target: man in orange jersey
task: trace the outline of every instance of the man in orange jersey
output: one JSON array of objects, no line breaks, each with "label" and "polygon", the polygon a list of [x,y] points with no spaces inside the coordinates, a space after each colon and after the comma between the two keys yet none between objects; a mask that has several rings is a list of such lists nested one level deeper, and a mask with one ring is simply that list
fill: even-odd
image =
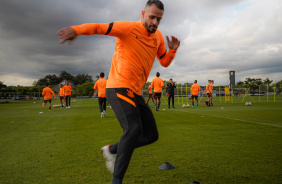
[{"label": "man in orange jersey", "polygon": [[212,94],[214,81],[215,80],[211,80],[210,88],[211,94],[211,98],[210,102],[211,106],[215,106],[212,101],[213,95]]},{"label": "man in orange jersey", "polygon": [[194,98],[196,101],[197,107],[198,105],[198,92],[201,90],[199,85],[197,84],[197,80],[195,80],[193,85],[191,86],[190,90],[192,94],[191,98],[192,96],[192,107],[196,107],[194,105]]},{"label": "man in orange jersey", "polygon": [[56,97],[54,92],[51,88],[50,89],[48,84],[47,83],[44,89],[43,88],[42,94],[44,97],[44,101],[42,105],[43,108],[45,106],[48,101],[49,103],[49,111],[51,111],[51,102],[52,98],[51,93],[53,94],[54,99],[56,99]]},{"label": "man in orange jersey", "polygon": [[158,71],[156,74],[156,78],[153,79],[151,85],[154,89],[154,102],[156,107],[156,111],[159,111],[159,109],[161,102],[162,89],[164,85],[163,81],[164,80],[159,77],[160,75],[160,74]]},{"label": "man in orange jersey", "polygon": [[152,87],[150,84],[148,87],[148,99],[146,103],[148,103],[151,98],[154,104],[154,101],[152,91]]},{"label": "man in orange jersey", "polygon": [[59,94],[60,98],[59,97],[61,105],[60,108],[63,108],[63,104],[62,101],[63,99],[66,105],[65,94],[64,89],[62,84],[60,84],[60,90]]},{"label": "man in orange jersey", "polygon": [[66,98],[66,108],[70,108],[71,95],[72,89],[71,84],[70,86],[68,81],[67,81],[65,86],[64,87],[64,91]]},{"label": "man in orange jersey", "polygon": [[[99,107],[101,114],[101,118],[105,118],[104,117],[106,114],[106,101],[107,103],[106,96],[106,85],[107,81],[108,80],[104,79],[104,74],[102,71],[100,74],[100,79],[99,79],[95,82],[94,89],[94,90],[98,90],[98,99]],[[96,92],[94,94],[96,97]]]},{"label": "man in orange jersey", "polygon": [[120,21],[102,24],[98,23],[91,23],[60,29],[57,34],[61,39],[60,43],[68,41],[70,45],[78,35],[90,35],[97,34],[113,36],[117,37],[116,42],[116,46],[112,61],[111,68],[107,82],[106,92],[106,96],[123,130],[123,135],[118,143],[105,146],[101,148],[103,154],[106,159],[106,163],[107,167],[113,174],[112,184],[121,184],[134,150],[136,148],[153,143],[158,139],[158,133],[155,120],[151,110],[142,97],[142,90],[147,80],[156,56],[163,67],[168,67],[174,58],[176,51],[181,42],[174,36],[166,37],[169,50],[167,53],[164,39],[160,31],[157,29],[163,15],[164,7],[161,1],[157,0],[149,0],[141,14],[141,20],[136,22],[132,21]]},{"label": "man in orange jersey", "polygon": [[170,108],[170,99],[172,102],[172,106],[173,110],[175,108],[174,105],[174,91],[176,87],[176,86],[173,82],[173,81],[172,77],[166,87],[166,94],[168,97],[168,108]]},{"label": "man in orange jersey", "polygon": [[210,102],[211,104],[212,91],[210,87],[211,83],[211,80],[208,80],[208,83],[206,85],[206,91],[208,98],[209,99],[205,102],[204,103],[205,106],[211,106]]}]

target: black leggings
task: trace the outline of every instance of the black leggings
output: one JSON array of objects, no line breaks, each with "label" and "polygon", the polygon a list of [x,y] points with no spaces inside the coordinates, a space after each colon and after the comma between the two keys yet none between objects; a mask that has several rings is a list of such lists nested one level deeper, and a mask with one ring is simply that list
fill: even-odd
[{"label": "black leggings", "polygon": [[66,106],[70,106],[71,98],[71,96],[69,95],[67,96],[66,97]]},{"label": "black leggings", "polygon": [[103,112],[103,110],[106,110],[106,102],[107,102],[106,98],[100,98],[99,96],[98,100],[100,112]]},{"label": "black leggings", "polygon": [[132,155],[135,148],[150,144],[158,140],[158,132],[155,120],[151,111],[148,105],[144,101],[143,97],[137,95],[130,90],[125,88],[106,88],[106,96],[119,122],[123,129],[123,134],[119,142],[110,146],[110,153],[117,154],[113,176],[118,179],[122,179],[127,169]]}]

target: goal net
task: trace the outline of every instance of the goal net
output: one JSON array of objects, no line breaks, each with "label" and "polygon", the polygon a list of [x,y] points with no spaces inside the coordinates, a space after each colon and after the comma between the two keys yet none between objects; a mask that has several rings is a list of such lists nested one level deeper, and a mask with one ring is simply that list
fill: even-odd
[{"label": "goal net", "polygon": [[245,96],[246,94],[247,88],[233,88],[232,94],[234,95],[232,96]]}]

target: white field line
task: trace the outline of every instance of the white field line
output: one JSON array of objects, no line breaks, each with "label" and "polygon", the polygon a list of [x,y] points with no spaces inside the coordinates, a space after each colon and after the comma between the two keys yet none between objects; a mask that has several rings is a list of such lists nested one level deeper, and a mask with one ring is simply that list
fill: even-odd
[{"label": "white field line", "polygon": [[195,114],[206,116],[216,117],[219,118],[223,118],[233,120],[244,122],[258,124],[270,126],[282,128],[282,126],[280,125],[272,124],[257,122],[244,120],[242,119],[233,118],[229,117],[219,116],[207,114],[204,114],[192,112],[180,110],[177,109],[176,111],[186,112],[190,113]]}]

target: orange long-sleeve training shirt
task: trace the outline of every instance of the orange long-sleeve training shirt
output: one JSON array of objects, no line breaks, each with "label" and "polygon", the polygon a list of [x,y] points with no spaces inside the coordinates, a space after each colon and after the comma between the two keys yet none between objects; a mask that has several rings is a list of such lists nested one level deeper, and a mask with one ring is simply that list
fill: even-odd
[{"label": "orange long-sleeve training shirt", "polygon": [[44,100],[51,100],[52,99],[51,94],[51,92],[56,100],[56,97],[54,92],[51,88],[47,87],[45,87],[42,92],[43,97],[44,95]]},{"label": "orange long-sleeve training shirt", "polygon": [[169,49],[169,52],[166,51],[165,43],[161,33],[158,29],[155,33],[149,33],[140,20],[136,22],[120,21],[109,23],[105,23],[101,24],[97,23],[89,23],[76,26],[72,26],[77,35],[90,35],[97,34],[113,36],[117,37],[115,51],[112,60],[111,68],[107,83],[107,88],[129,88],[138,95],[142,95],[142,90],[147,80],[156,56],[157,56],[161,65],[165,67],[169,66],[175,55],[176,51]]},{"label": "orange long-sleeve training shirt", "polygon": [[71,85],[66,85],[62,88],[64,88],[64,92],[66,96],[70,96],[71,94],[72,89]]},{"label": "orange long-sleeve training shirt", "polygon": [[60,89],[59,95],[60,97],[64,97],[65,95],[64,88],[62,86]]},{"label": "orange long-sleeve training shirt", "polygon": [[162,79],[158,77],[157,77],[153,79],[151,85],[153,88],[154,86],[154,93],[161,93],[162,91],[163,85],[164,87],[163,79]]},{"label": "orange long-sleeve training shirt", "polygon": [[147,93],[152,94],[152,86],[150,84],[148,87],[149,92]]},{"label": "orange long-sleeve training shirt", "polygon": [[212,93],[213,89],[213,85],[212,82],[209,86],[210,93]]},{"label": "orange long-sleeve training shirt", "polygon": [[191,87],[190,90],[191,91],[193,96],[198,96],[198,92],[201,90],[199,85],[194,83]]},{"label": "orange long-sleeve training shirt", "polygon": [[98,90],[98,97],[102,98],[106,98],[106,88],[107,80],[103,78],[101,78],[96,81],[93,89],[96,90]]}]

